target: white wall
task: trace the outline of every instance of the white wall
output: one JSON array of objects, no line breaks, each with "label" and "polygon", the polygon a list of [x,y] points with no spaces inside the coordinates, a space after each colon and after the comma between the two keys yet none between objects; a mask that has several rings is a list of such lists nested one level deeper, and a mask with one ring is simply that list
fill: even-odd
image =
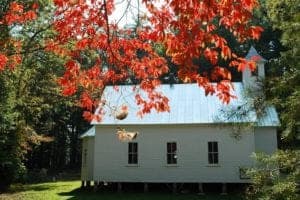
[{"label": "white wall", "polygon": [[[82,139],[82,156],[81,175],[81,180],[93,180],[93,175],[94,157],[94,137],[86,137]],[[87,154],[86,163],[85,162],[85,157],[84,159],[85,153],[85,149],[87,150]]]},{"label": "white wall", "polygon": [[269,154],[270,154],[274,153],[277,149],[277,134],[276,127],[258,127],[256,128],[255,129],[255,151],[258,152],[263,152]]},{"label": "white wall", "polygon": [[[162,126],[129,126],[124,128],[130,131],[139,131],[139,137],[134,141],[138,142],[138,160],[139,162],[137,166],[128,166],[127,161],[128,144],[125,142],[120,142],[117,138],[115,133],[116,131],[115,127],[103,126],[96,126],[95,150],[94,181],[120,182],[247,182],[250,180],[241,180],[239,177],[239,167],[252,166],[253,162],[250,156],[254,151],[254,137],[253,130],[247,130],[239,141],[230,136],[231,128],[185,125],[187,126],[177,125]],[[169,167],[166,163],[166,142],[176,141],[177,145],[178,165]],[[207,141],[218,141],[219,145],[219,165],[215,166],[208,165],[208,150]]]},{"label": "white wall", "polygon": [[245,88],[255,88],[259,90],[261,86],[260,84],[257,84],[258,82],[263,80],[265,77],[265,73],[264,62],[257,62],[256,65],[257,69],[256,69],[258,74],[257,75],[253,75],[253,71],[252,73],[248,66],[246,67],[242,73],[242,81]]}]

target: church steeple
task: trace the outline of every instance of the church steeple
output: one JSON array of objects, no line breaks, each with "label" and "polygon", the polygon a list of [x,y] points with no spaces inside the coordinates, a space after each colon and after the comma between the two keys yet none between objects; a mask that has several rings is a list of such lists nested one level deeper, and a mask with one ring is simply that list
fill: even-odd
[{"label": "church steeple", "polygon": [[258,81],[263,80],[265,77],[265,70],[264,65],[266,62],[266,60],[261,56],[257,53],[256,49],[252,46],[251,47],[248,53],[245,58],[248,60],[252,60],[256,62],[256,69],[255,71],[251,71],[248,67],[243,71],[242,76],[242,81],[245,88],[255,87],[259,86],[257,85]]}]

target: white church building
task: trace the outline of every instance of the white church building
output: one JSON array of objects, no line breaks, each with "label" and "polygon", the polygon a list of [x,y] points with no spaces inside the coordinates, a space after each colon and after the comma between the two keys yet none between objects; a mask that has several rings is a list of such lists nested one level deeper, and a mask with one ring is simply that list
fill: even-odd
[{"label": "white church building", "polygon": [[[167,183],[172,185],[173,189],[176,189],[176,184],[187,183],[199,183],[199,189],[202,193],[202,184],[209,183],[223,183],[224,192],[226,188],[226,183],[248,183],[252,181],[244,174],[247,168],[254,166],[255,162],[251,156],[255,152],[264,152],[270,154],[277,150],[277,128],[280,124],[275,107],[266,105],[264,115],[258,115],[255,111],[250,109],[244,112],[240,112],[240,116],[234,116],[228,117],[228,113],[236,111],[237,115],[252,99],[245,96],[246,88],[256,84],[257,79],[265,77],[264,66],[264,60],[260,57],[257,67],[257,73],[253,73],[247,68],[243,73],[243,82],[233,82],[236,98],[230,101],[229,105],[225,105],[215,96],[205,96],[203,89],[199,88],[197,84],[186,84],[162,85],[158,88],[169,100],[171,111],[163,113],[152,112],[141,118],[136,115],[137,107],[131,85],[119,86],[119,94],[111,87],[106,87],[104,94],[111,104],[118,105],[126,104],[129,108],[129,114],[124,120],[117,120],[114,115],[107,114],[100,123],[92,122],[93,127],[82,135],[82,159],[81,178],[83,186],[90,186],[92,181],[96,187],[98,183],[116,183],[121,190],[123,183],[144,183],[144,189],[148,191],[148,184],[157,183]],[[118,140],[116,133],[118,128],[139,132],[138,136],[133,140],[126,142]],[[252,46],[246,58],[259,55]]]}]

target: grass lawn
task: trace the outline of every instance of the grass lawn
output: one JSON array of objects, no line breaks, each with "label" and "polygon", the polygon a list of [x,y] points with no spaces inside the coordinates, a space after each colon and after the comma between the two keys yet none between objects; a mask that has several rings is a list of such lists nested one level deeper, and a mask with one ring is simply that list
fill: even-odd
[{"label": "grass lawn", "polygon": [[133,193],[127,192],[123,193],[103,192],[96,192],[90,191],[80,190],[80,181],[61,181],[59,182],[53,182],[37,184],[21,185],[13,185],[8,193],[0,194],[0,200],[58,200],[62,199],[77,200],[85,200],[83,199],[92,200],[96,199],[107,200],[241,200],[242,197],[230,195],[223,196],[217,195],[205,195],[201,196],[194,194],[173,194],[165,192],[163,193],[155,193],[151,192],[147,193]]}]

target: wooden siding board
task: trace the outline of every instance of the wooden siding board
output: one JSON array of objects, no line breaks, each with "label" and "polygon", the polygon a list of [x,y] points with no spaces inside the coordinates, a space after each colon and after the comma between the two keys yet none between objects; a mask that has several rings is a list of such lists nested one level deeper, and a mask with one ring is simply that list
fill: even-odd
[{"label": "wooden siding board", "polygon": [[[253,133],[248,132],[239,142],[229,136],[230,129],[220,133],[220,128],[214,127],[192,127],[187,130],[179,126],[165,127],[148,127],[136,126],[136,130],[141,132],[136,140],[139,144],[139,162],[137,167],[131,167],[127,165],[127,143],[121,142],[117,140],[112,127],[97,127],[97,133],[95,143],[96,148],[95,151],[95,158],[94,175],[95,179],[102,181],[111,181],[116,182],[118,181],[131,182],[139,181],[144,182],[201,182],[221,182],[226,180],[226,182],[248,182],[239,179],[238,166],[253,165],[250,156],[253,151]],[[219,141],[220,149],[220,167],[209,167],[207,160],[207,140]],[[169,141],[176,141],[178,146],[178,166],[168,166],[166,163],[166,143]],[[109,150],[106,145],[110,144]]]},{"label": "wooden siding board", "polygon": [[[85,158],[82,156],[81,175],[81,179],[84,180],[93,180],[94,164],[94,159],[95,161],[94,154],[94,138],[96,137],[87,137],[83,139],[82,144],[82,155],[84,155],[85,148],[87,151],[87,158]],[[84,160],[86,159],[86,163],[84,163]]]},{"label": "wooden siding board", "polygon": [[277,149],[277,132],[275,127],[259,127],[255,128],[255,148],[256,152],[264,152],[270,154],[274,153]]}]

